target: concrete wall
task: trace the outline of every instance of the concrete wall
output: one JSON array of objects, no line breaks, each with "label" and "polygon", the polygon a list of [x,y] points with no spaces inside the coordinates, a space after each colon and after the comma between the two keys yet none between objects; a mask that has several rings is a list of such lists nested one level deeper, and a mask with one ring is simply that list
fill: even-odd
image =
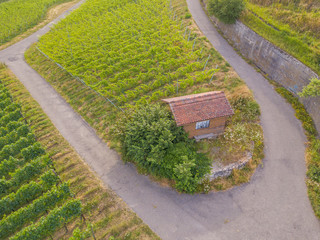
[{"label": "concrete wall", "polygon": [[[239,50],[244,57],[251,60],[263,73],[267,74],[269,78],[279,83],[296,95],[302,90],[302,88],[308,84],[311,77],[318,77],[316,73],[299,61],[279,48],[263,38],[245,25],[242,22],[238,21],[234,24],[228,25],[221,22],[214,17],[210,17],[218,28],[231,43],[235,48]],[[314,119],[318,132],[320,132],[320,97],[312,98],[300,98],[300,100],[304,105],[311,116]]]},{"label": "concrete wall", "polygon": [[225,177],[230,176],[233,171],[233,169],[242,169],[252,158],[252,154],[248,152],[247,156],[241,159],[235,163],[233,163],[223,167],[219,167],[213,166],[209,175],[208,176],[210,180],[213,180],[219,177]]}]

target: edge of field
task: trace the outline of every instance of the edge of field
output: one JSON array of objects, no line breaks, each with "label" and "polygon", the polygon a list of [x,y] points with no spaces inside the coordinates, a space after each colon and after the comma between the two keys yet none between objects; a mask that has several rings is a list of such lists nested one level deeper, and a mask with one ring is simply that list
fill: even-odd
[{"label": "edge of field", "polygon": [[68,232],[63,228],[54,235],[54,239],[66,239],[71,236],[74,229],[78,227],[82,230],[87,229],[87,223],[91,223],[94,230],[95,239],[107,239],[112,236],[118,239],[160,239],[152,231],[112,190],[106,187],[90,168],[62,136],[39,105],[12,72],[7,69],[6,74],[7,76],[3,83],[7,87],[15,102],[20,104],[22,113],[30,126],[37,139],[50,155],[52,159],[57,172],[63,181],[69,181],[72,192],[75,194],[76,198],[80,199],[83,205],[83,213],[86,220],[85,222],[79,219],[67,225]]},{"label": "edge of field", "polygon": [[68,2],[60,3],[62,4],[55,5],[49,8],[45,18],[35,26],[20,34],[12,39],[8,42],[2,45],[0,45],[0,51],[26,38],[40,29],[50,22],[55,19],[64,12],[73,6],[77,3],[81,1],[82,0],[69,0]]}]

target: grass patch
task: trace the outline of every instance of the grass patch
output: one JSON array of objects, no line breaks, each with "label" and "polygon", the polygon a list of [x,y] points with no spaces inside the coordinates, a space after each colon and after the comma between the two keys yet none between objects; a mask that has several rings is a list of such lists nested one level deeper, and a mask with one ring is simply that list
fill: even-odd
[{"label": "grass patch", "polygon": [[[125,239],[124,235],[135,235],[137,231],[142,233],[134,239],[159,239],[142,221],[141,219],[137,217],[115,193],[109,189],[105,187],[101,181],[91,170],[64,138],[60,134],[42,110],[38,103],[31,97],[29,93],[24,87],[9,70],[1,70],[0,77],[4,79],[4,84],[10,92],[15,102],[22,104],[22,112],[41,145],[45,148],[50,155],[52,159],[57,172],[63,181],[69,181],[72,192],[76,193],[76,198],[81,200],[84,206],[84,215],[86,221],[79,219],[67,226],[68,231],[62,229],[54,235],[54,239],[68,239],[72,234],[74,229],[86,230],[88,223],[92,224],[96,239],[107,239],[112,236],[111,230],[115,228],[120,224],[131,226],[127,228],[121,228],[122,233],[118,233],[117,239]],[[104,221],[107,224],[99,224]],[[109,221],[112,217],[113,221]]]}]

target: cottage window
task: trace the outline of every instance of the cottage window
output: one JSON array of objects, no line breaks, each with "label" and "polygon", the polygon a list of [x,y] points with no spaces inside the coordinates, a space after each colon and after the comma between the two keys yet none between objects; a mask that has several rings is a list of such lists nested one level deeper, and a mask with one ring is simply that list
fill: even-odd
[{"label": "cottage window", "polygon": [[196,124],[196,129],[208,128],[210,124],[210,120],[208,120],[206,121],[197,122]]}]

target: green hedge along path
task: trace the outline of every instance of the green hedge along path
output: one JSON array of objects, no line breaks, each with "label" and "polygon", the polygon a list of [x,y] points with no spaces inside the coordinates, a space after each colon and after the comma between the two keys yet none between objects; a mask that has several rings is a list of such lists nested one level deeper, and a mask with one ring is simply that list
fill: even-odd
[{"label": "green hedge along path", "polygon": [[131,208],[163,239],[257,239],[257,235],[264,239],[318,239],[320,235],[320,229],[319,222],[314,215],[308,199],[304,180],[306,169],[304,161],[304,147],[305,137],[299,121],[295,117],[292,108],[277,94],[263,77],[237,55],[224,39],[220,37],[201,8],[200,3],[196,0],[188,0],[190,11],[203,32],[213,44],[216,49],[225,57],[252,89],[261,107],[262,117],[262,123],[265,135],[266,147],[264,167],[257,170],[250,183],[225,192],[191,196],[177,193],[170,189],[165,189],[150,181],[147,177],[138,175],[132,165],[124,165],[116,153],[108,148],[82,118],[76,114],[60,95],[42,78],[24,62],[23,53],[29,45],[37,40],[37,36],[42,34],[49,30],[47,26],[24,40],[0,52],[0,61],[4,61],[17,76],[39,103],[61,133],[77,151],[111,188],[124,199]]}]

